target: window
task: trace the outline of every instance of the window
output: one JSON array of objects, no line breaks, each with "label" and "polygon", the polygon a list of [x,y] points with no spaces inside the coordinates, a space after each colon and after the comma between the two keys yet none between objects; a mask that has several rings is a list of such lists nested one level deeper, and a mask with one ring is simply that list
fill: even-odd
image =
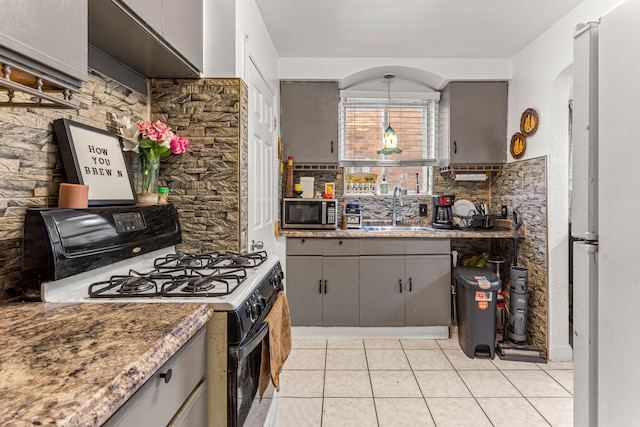
[{"label": "window", "polygon": [[[410,193],[416,191],[416,173],[419,179],[420,193],[430,193],[432,189],[433,166],[437,165],[437,133],[438,93],[418,95],[414,97],[405,96],[401,99],[389,99],[383,96],[373,97],[366,97],[362,91],[355,96],[343,90],[340,101],[340,163],[345,169],[345,175],[356,172],[376,173],[378,186],[385,175],[391,193],[396,185],[400,185],[401,174],[407,174],[407,187]],[[398,137],[398,146],[403,152],[386,156],[376,152],[382,148],[383,133],[389,124],[394,129]]]}]

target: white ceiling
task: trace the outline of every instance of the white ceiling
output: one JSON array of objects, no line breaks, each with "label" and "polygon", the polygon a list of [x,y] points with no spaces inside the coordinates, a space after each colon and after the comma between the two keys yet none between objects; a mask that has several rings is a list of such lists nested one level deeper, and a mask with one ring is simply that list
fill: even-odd
[{"label": "white ceiling", "polygon": [[258,6],[280,57],[335,57],[438,58],[509,58],[513,56],[583,0],[343,0],[255,0]]}]

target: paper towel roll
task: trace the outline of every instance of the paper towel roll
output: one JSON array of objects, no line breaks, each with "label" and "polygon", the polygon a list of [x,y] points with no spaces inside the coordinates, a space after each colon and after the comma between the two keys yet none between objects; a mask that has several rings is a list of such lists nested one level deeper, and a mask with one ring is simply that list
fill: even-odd
[{"label": "paper towel roll", "polygon": [[88,193],[89,187],[88,185],[61,183],[59,189],[58,207],[63,208],[88,208]]}]

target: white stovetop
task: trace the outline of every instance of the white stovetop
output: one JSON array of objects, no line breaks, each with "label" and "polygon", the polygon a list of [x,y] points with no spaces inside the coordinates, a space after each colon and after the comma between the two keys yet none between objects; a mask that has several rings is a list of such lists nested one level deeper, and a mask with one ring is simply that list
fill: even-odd
[{"label": "white stovetop", "polygon": [[150,270],[155,259],[175,252],[175,248],[171,247],[156,251],[66,278],[55,281],[45,282],[41,284],[42,298],[44,302],[98,302],[102,303],[115,302],[180,303],[186,302],[211,304],[215,311],[231,311],[239,307],[251,294],[260,280],[277,264],[278,260],[276,256],[270,255],[263,264],[255,268],[247,269],[247,278],[231,293],[227,295],[211,297],[138,297],[116,298],[90,298],[88,294],[89,285],[96,282],[107,280],[115,274],[127,274],[130,269],[142,272]]}]

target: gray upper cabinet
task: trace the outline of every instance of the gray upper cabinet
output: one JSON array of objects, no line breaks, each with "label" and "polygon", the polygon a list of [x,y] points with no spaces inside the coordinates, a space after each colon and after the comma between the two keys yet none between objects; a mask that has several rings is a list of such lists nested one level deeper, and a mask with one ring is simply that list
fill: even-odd
[{"label": "gray upper cabinet", "polygon": [[203,6],[203,0],[164,0],[163,6],[163,38],[199,70],[203,70],[204,65],[203,47],[204,39],[203,16],[204,11]]},{"label": "gray upper cabinet", "polygon": [[506,161],[507,119],[508,87],[506,82],[451,82],[442,90],[439,110],[440,162],[441,166],[470,165],[490,165],[501,164]]},{"label": "gray upper cabinet", "polygon": [[123,3],[130,7],[147,25],[154,29],[160,34],[162,34],[163,16],[163,0],[123,0]]},{"label": "gray upper cabinet", "polygon": [[283,81],[280,86],[281,94],[281,132],[285,155],[293,157],[294,163],[321,163],[334,164],[338,163],[338,118],[339,90],[337,82],[291,82]]},{"label": "gray upper cabinet", "polygon": [[87,63],[88,59],[87,44],[87,12],[88,8],[86,0],[45,1],[41,0],[11,0],[3,3],[0,9],[0,18],[2,22],[0,29],[0,54],[11,62],[21,65],[26,65],[46,75],[51,75],[74,86],[80,87],[80,81],[88,81]]},{"label": "gray upper cabinet", "polygon": [[89,43],[93,48],[147,78],[198,78],[203,69],[204,63],[203,43],[204,33],[203,19],[204,5],[203,0],[90,0],[89,5]]}]

